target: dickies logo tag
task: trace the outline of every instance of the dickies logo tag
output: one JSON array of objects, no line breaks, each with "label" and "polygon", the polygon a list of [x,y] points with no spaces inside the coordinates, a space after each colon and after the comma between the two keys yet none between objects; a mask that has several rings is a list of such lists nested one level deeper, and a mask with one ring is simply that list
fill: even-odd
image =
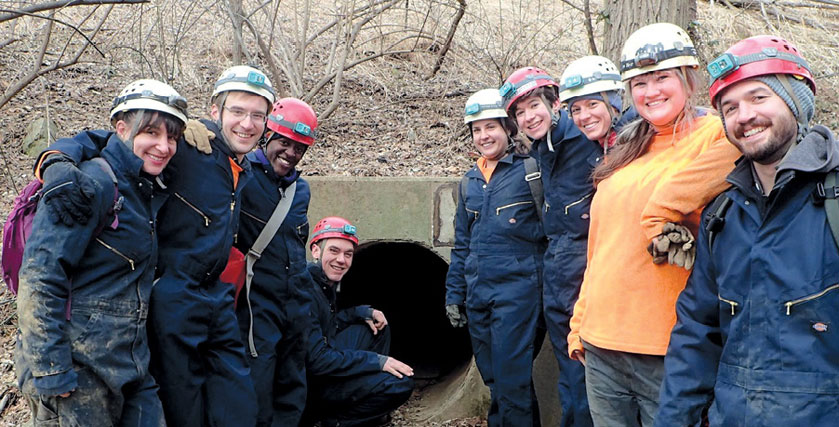
[{"label": "dickies logo tag", "polygon": [[824,322],[812,322],[811,328],[816,332],[822,333],[827,332],[828,332],[829,326],[829,324]]}]

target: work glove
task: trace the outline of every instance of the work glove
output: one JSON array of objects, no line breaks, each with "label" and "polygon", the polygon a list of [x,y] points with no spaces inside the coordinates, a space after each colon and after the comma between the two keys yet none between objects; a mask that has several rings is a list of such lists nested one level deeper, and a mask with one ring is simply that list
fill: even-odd
[{"label": "work glove", "polygon": [[467,324],[467,320],[465,310],[463,306],[455,304],[449,304],[445,306],[447,317],[453,327],[458,328],[463,327]]},{"label": "work glove", "polygon": [[662,232],[647,249],[653,257],[653,262],[657,264],[663,263],[665,258],[669,264],[674,265],[690,270],[694,264],[695,258],[695,240],[692,234],[688,228],[679,224],[668,222],[662,228]]},{"label": "work glove", "polygon": [[207,129],[203,123],[197,120],[191,119],[187,121],[184,131],[184,138],[187,144],[195,148],[199,151],[205,154],[211,154],[212,152],[210,141],[216,137],[215,133]]},{"label": "work glove", "polygon": [[96,184],[93,178],[83,172],[68,158],[62,154],[52,154],[44,163],[42,175],[44,181],[43,194],[44,205],[47,207],[50,220],[55,224],[62,223],[68,227],[75,224],[86,225],[93,212],[93,201],[96,190]]}]

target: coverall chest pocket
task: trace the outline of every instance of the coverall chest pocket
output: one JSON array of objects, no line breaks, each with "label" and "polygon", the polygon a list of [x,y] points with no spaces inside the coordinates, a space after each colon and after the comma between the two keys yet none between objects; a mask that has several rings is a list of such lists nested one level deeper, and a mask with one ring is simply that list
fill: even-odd
[{"label": "coverall chest pocket", "polygon": [[111,236],[101,235],[95,238],[96,243],[108,256],[116,261],[115,265],[119,265],[123,264],[132,271],[138,268],[139,264],[146,259],[149,255],[150,250],[142,250],[138,246],[146,245],[149,242],[131,242],[120,239],[115,239]]},{"label": "coverall chest pocket", "polygon": [[800,365],[804,361],[813,368],[801,366],[803,371],[822,370],[827,366],[834,366],[834,373],[839,374],[839,368],[835,367],[835,358],[839,351],[839,336],[836,328],[839,328],[839,283],[823,283],[818,290],[797,296],[782,303],[777,309],[781,312],[779,329],[781,334],[780,338],[786,350],[784,354],[790,364]]},{"label": "coverall chest pocket", "polygon": [[535,228],[538,220],[533,200],[526,200],[524,201],[513,201],[499,205],[494,210],[497,222],[499,228],[511,230],[510,234],[523,236],[526,240],[534,239],[537,231]]},{"label": "coverall chest pocket", "polygon": [[187,211],[194,213],[196,221],[200,221],[205,227],[209,227],[212,220],[208,213],[204,212],[194,201],[191,201],[189,197],[178,192],[174,192],[173,194],[178,201],[187,207]]},{"label": "coverall chest pocket", "polygon": [[583,229],[587,230],[590,222],[590,211],[591,203],[594,193],[592,190],[591,192],[565,202],[563,208],[563,212],[562,212],[570,226],[575,230]]}]

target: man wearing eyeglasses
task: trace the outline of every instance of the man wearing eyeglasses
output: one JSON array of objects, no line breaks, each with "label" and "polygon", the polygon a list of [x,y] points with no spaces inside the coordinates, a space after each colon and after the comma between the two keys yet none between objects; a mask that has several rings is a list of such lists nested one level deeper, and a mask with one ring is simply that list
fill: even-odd
[{"label": "man wearing eyeglasses", "polygon": [[839,343],[834,328],[839,327],[839,184],[839,148],[830,129],[810,124],[815,112],[815,83],[810,67],[793,44],[777,36],[756,36],[739,41],[707,66],[711,75],[710,100],[721,115],[729,141],[744,154],[726,180],[733,185],[708,206],[703,214],[693,272],[677,302],[677,319],[665,360],[665,374],[655,426],[701,425],[703,416],[711,426],[836,426],[839,415]]},{"label": "man wearing eyeglasses", "polygon": [[[189,125],[185,134],[212,131],[211,150],[199,151],[182,140],[166,171],[173,174],[167,189],[172,196],[160,211],[157,222],[150,223],[160,237],[156,276],[149,307],[149,340],[151,352],[150,371],[160,385],[159,393],[168,425],[180,427],[212,425],[256,425],[256,395],[234,309],[232,287],[219,281],[219,275],[225,267],[238,227],[242,190],[251,177],[250,163],[243,157],[254,148],[264,133],[265,121],[275,97],[271,83],[263,73],[251,67],[236,66],[224,71],[216,82],[212,95],[211,120],[202,121],[206,129]],[[56,151],[63,153],[50,156],[41,169],[49,167],[44,186],[55,185],[49,177],[80,173],[75,166],[80,160],[94,157],[107,141],[106,135],[86,131],[72,139],[59,140],[45,154]],[[89,215],[83,210],[89,197],[81,185],[58,187],[45,200],[47,208],[63,212],[55,217],[84,223]],[[85,182],[82,175],[76,182]]]},{"label": "man wearing eyeglasses", "polygon": [[309,264],[308,269],[311,279],[306,291],[310,294],[312,323],[308,337],[307,369],[309,389],[303,426],[308,426],[319,420],[322,426],[338,426],[371,425],[389,420],[389,413],[407,401],[413,390],[413,368],[389,356],[390,333],[384,313],[365,305],[338,311],[336,307],[337,294],[341,280],[350,268],[358,242],[356,228],[345,219],[338,217],[325,217],[315,225],[309,245],[314,262]]}]

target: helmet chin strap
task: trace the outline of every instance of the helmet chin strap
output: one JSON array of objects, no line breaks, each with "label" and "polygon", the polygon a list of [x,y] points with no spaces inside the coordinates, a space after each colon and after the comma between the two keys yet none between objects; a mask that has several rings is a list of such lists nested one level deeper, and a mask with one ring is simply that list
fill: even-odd
[{"label": "helmet chin strap", "polygon": [[552,131],[557,125],[559,121],[560,117],[553,109],[551,105],[543,93],[540,96],[547,109],[550,114],[551,118],[551,125],[547,131],[546,140],[548,148],[550,152],[555,152],[554,147],[552,143]]},{"label": "helmet chin strap", "polygon": [[805,120],[804,113],[799,99],[789,83],[787,74],[776,74],[777,79],[788,93],[794,104],[798,113],[797,118],[798,130],[795,144],[801,141],[810,132],[809,125]]}]

